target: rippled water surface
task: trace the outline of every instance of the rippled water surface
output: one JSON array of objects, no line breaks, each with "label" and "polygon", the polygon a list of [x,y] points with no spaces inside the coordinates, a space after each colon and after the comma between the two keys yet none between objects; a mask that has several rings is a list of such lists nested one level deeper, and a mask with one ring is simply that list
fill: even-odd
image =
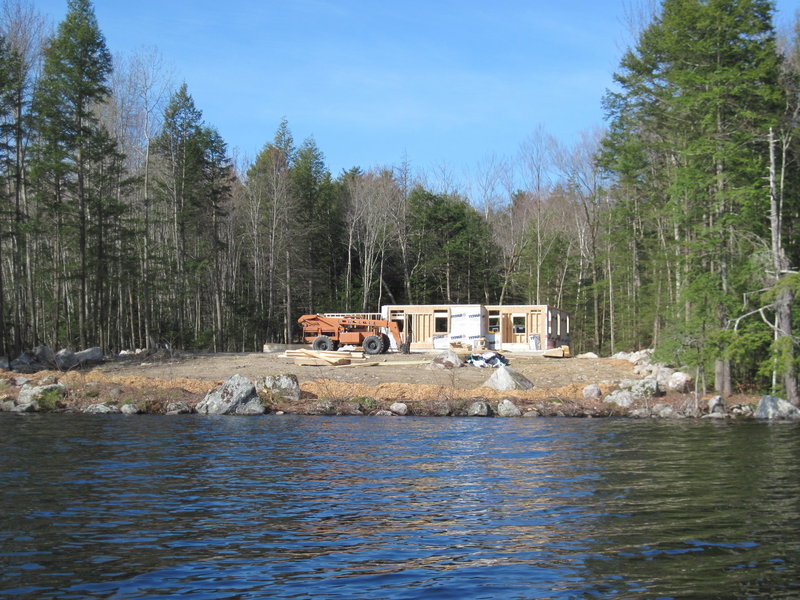
[{"label": "rippled water surface", "polygon": [[548,419],[323,418],[276,416],[243,418],[58,415],[0,415],[0,596],[19,598],[242,598],[800,598],[800,425],[784,424]]}]

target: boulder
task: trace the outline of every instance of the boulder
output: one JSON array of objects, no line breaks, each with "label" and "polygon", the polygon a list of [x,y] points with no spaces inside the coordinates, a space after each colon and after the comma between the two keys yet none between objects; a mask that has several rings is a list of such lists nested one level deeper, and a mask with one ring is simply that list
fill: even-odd
[{"label": "boulder", "polygon": [[267,391],[273,399],[295,402],[300,400],[301,392],[297,377],[293,374],[279,374],[277,375],[270,375],[256,380],[256,387]]},{"label": "boulder", "polygon": [[619,384],[620,389],[630,391],[634,399],[645,399],[655,397],[661,394],[658,386],[658,382],[654,379],[643,379],[641,380],[622,380]]},{"label": "boulder", "polygon": [[188,414],[192,413],[192,409],[189,405],[182,401],[170,401],[165,405],[164,409],[166,415]]},{"label": "boulder", "polygon": [[507,366],[500,366],[484,384],[484,386],[498,391],[504,391],[521,390],[525,391],[533,389],[534,384],[523,375],[512,368]]},{"label": "boulder", "polygon": [[438,401],[434,401],[430,406],[430,412],[431,416],[447,416],[451,414],[452,408],[448,402],[443,400]]},{"label": "boulder", "polygon": [[691,391],[693,386],[693,382],[692,378],[689,374],[679,371],[674,371],[670,377],[667,386],[670,391],[681,393],[687,393]]},{"label": "boulder", "polygon": [[38,408],[37,403],[27,403],[25,404],[18,404],[13,406],[10,412],[20,413],[24,413],[37,412]]},{"label": "boulder", "polygon": [[[17,406],[34,405],[33,410],[38,410],[41,404],[48,398],[56,398],[63,399],[67,394],[67,389],[64,384],[58,383],[35,386],[25,383],[20,389],[16,402]],[[54,406],[45,408],[56,408]]]},{"label": "boulder", "polygon": [[55,355],[56,367],[60,370],[65,371],[74,368],[79,364],[75,354],[73,351],[66,349],[60,349]]},{"label": "boulder", "polygon": [[583,387],[583,399],[587,400],[600,398],[602,394],[600,387],[596,384],[591,384]]},{"label": "boulder", "polygon": [[373,414],[376,416],[386,416],[391,417],[395,416],[395,414],[388,410],[382,409],[377,411]]},{"label": "boulder", "polygon": [[503,399],[498,403],[496,411],[497,416],[502,417],[520,417],[522,414],[519,408],[509,399]]},{"label": "boulder", "polygon": [[120,413],[128,415],[136,414],[140,414],[141,410],[137,406],[133,404],[125,404],[120,407]]},{"label": "boulder", "polygon": [[309,414],[316,415],[326,416],[335,415],[337,411],[335,405],[330,400],[324,399],[319,401],[315,404],[309,409]]},{"label": "boulder", "polygon": [[629,416],[635,418],[647,418],[651,417],[651,410],[645,407],[639,407],[641,408],[634,409],[629,412]]},{"label": "boulder", "polygon": [[463,367],[464,364],[460,357],[454,352],[452,350],[448,350],[433,359],[427,368],[436,369],[451,369]]},{"label": "boulder", "polygon": [[595,353],[591,352],[587,352],[576,356],[576,358],[583,359],[596,359],[600,357]]},{"label": "boulder", "polygon": [[255,386],[246,377],[235,375],[228,378],[219,388],[208,393],[196,407],[196,411],[200,414],[241,415],[264,414],[265,408],[258,397]]},{"label": "boulder", "polygon": [[121,412],[119,408],[115,406],[103,403],[98,403],[87,406],[83,411],[84,413],[91,414],[102,414],[119,413]]},{"label": "boulder", "polygon": [[0,356],[0,370],[2,370],[6,371],[10,370],[10,364],[8,358],[5,356]]},{"label": "boulder", "polygon": [[714,412],[715,413],[711,413],[704,415],[702,415],[701,419],[710,419],[714,420],[721,419],[726,419],[730,417],[731,416],[726,413]]},{"label": "boulder", "polygon": [[399,402],[395,402],[388,408],[392,413],[396,415],[405,416],[408,412],[408,407],[405,403]]},{"label": "boulder", "polygon": [[730,407],[730,414],[736,417],[752,417],[754,413],[754,408],[750,405],[745,405],[737,404]]},{"label": "boulder", "polygon": [[467,412],[468,416],[472,416],[485,417],[490,415],[491,411],[490,407],[488,403],[483,401],[474,401],[469,407]]},{"label": "boulder", "polygon": [[631,406],[635,400],[634,395],[630,390],[616,390],[605,397],[603,401],[607,403],[612,403],[623,408],[627,408]]},{"label": "boulder", "polygon": [[708,400],[708,413],[713,414],[717,413],[724,414],[726,413],[726,407],[724,399],[721,396],[717,395]]},{"label": "boulder", "polygon": [[536,409],[530,409],[523,414],[523,417],[527,418],[531,418],[540,417],[541,413]]},{"label": "boulder", "polygon": [[760,400],[757,408],[754,414],[754,418],[768,420],[785,420],[783,419],[795,420],[800,419],[800,408],[794,406],[786,400],[769,395],[765,395]]},{"label": "boulder", "polygon": [[102,363],[104,360],[104,353],[100,347],[92,347],[75,353],[75,358],[80,366],[85,366]]},{"label": "boulder", "polygon": [[2,396],[0,399],[0,412],[10,412],[14,410],[15,404],[13,399],[9,396]]},{"label": "boulder", "polygon": [[10,363],[11,370],[23,373],[34,373],[37,371],[42,370],[43,366],[41,363],[38,363],[33,355],[26,352],[25,351]]},{"label": "boulder", "polygon": [[672,418],[677,418],[679,415],[674,409],[671,405],[663,403],[657,403],[652,407],[651,412],[651,416],[665,419]]},{"label": "boulder", "polygon": [[35,360],[42,365],[46,366],[48,368],[54,368],[56,365],[56,360],[55,355],[51,349],[47,346],[44,345],[33,348],[32,353]]}]

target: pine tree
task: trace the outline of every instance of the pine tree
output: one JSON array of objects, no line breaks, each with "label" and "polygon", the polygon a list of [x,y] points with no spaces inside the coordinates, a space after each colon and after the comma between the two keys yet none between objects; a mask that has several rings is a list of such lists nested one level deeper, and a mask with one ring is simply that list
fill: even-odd
[{"label": "pine tree", "polygon": [[635,201],[637,212],[643,210],[657,216],[640,238],[655,240],[667,264],[675,301],[665,317],[672,325],[674,348],[692,348],[692,358],[699,367],[715,361],[716,389],[730,394],[729,339],[728,331],[742,294],[749,291],[750,258],[754,251],[752,241],[768,236],[768,193],[764,178],[768,171],[768,129],[778,121],[783,95],[778,82],[778,62],[771,20],[772,3],[766,0],[711,0],[702,3],[691,0],[663,0],[661,15],[641,34],[637,46],[626,54],[616,77],[619,89],[607,96],[606,104],[612,118],[602,161],[617,178],[613,196],[619,210],[629,210]]},{"label": "pine tree", "polygon": [[[54,212],[58,222],[56,228],[58,232],[74,231],[76,238],[57,241],[57,250],[72,248],[77,265],[63,265],[68,272],[74,272],[79,283],[77,336],[80,346],[86,347],[89,336],[90,278],[90,254],[96,251],[90,239],[91,219],[100,214],[97,210],[108,198],[103,182],[116,156],[115,144],[99,124],[95,109],[109,97],[108,79],[112,68],[111,57],[97,23],[90,0],[69,0],[67,13],[45,51],[43,72],[35,90],[34,105],[36,128],[36,162],[40,195]],[[97,234],[102,236],[103,224],[98,222]],[[104,281],[95,281],[96,286],[102,286]],[[55,297],[56,306],[62,300]],[[56,325],[54,336],[59,333]]]}]

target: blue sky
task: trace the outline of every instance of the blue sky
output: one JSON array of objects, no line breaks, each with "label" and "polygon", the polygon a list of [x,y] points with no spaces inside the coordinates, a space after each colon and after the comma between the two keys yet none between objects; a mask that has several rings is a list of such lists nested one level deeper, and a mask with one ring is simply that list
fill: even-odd
[{"label": "blue sky", "polygon": [[[511,156],[539,124],[563,142],[575,141],[581,132],[603,125],[601,99],[629,39],[627,23],[631,7],[648,0],[482,0],[409,0],[402,2],[339,0],[137,0],[94,0],[95,12],[111,52],[126,54],[155,46],[173,70],[176,84],[185,81],[207,123],[217,128],[232,150],[251,159],[270,139],[284,116],[297,143],[313,135],[335,177],[345,168],[397,165],[406,157],[414,170],[429,171],[445,168],[459,178],[492,155]],[[65,14],[67,0],[31,0],[39,10],[56,24]],[[778,26],[787,26],[798,5],[796,0],[779,0]]]}]

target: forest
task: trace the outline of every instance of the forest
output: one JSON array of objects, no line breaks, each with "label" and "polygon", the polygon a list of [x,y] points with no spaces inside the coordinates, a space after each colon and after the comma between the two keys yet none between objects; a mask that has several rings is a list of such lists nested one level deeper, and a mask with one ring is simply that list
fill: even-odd
[{"label": "forest", "polygon": [[332,175],[314,138],[295,141],[287,118],[276,114],[274,135],[254,158],[235,160],[225,140],[197,106],[187,85],[170,82],[157,49],[113,58],[89,0],[69,0],[65,18],[53,30],[31,2],[4,0],[0,22],[0,353],[12,357],[36,345],[77,349],[100,345],[106,352],[155,347],[210,351],[258,351],[264,343],[296,341],[298,315],[325,311],[376,311],[385,303],[538,303],[554,305],[571,313],[573,350],[609,355],[621,350],[655,348],[659,360],[693,368],[702,387],[726,394],[752,390],[772,391],[797,402],[795,314],[800,260],[799,182],[800,60],[797,26],[790,36],[775,33],[773,4],[766,0],[663,0],[620,59],[611,89],[601,99],[607,115],[606,129],[583,133],[578,143],[563,144],[537,125],[509,158],[488,158],[463,187],[412,169],[408,160],[395,165],[360,166]]}]

